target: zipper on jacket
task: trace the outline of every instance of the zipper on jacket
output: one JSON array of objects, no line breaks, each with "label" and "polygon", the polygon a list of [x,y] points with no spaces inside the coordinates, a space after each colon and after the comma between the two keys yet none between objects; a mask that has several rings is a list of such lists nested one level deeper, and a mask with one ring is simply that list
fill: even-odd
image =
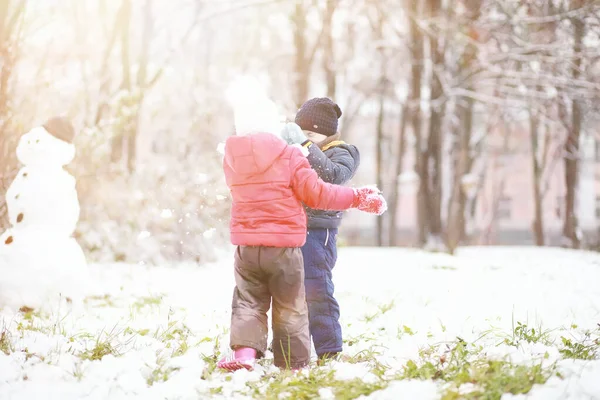
[{"label": "zipper on jacket", "polygon": [[327,246],[329,237],[329,229],[325,230],[327,231],[326,235],[325,246]]}]

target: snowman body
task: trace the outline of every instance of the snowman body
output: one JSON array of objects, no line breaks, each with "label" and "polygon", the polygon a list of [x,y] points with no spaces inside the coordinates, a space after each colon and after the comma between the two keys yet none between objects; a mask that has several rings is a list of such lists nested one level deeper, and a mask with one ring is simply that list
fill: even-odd
[{"label": "snowman body", "polygon": [[46,168],[25,166],[19,172],[17,176],[7,191],[6,196],[10,225],[16,228],[23,229],[30,228],[38,230],[47,230],[52,232],[57,236],[69,236],[74,233],[79,216],[79,204],[75,184],[75,179],[62,168],[50,167]]},{"label": "snowman body", "polygon": [[74,158],[75,150],[73,145],[55,137],[39,126],[21,137],[17,149],[17,157],[23,165],[6,193],[6,199],[11,227],[0,236],[0,308],[6,306],[15,309],[26,307],[37,309],[58,304],[61,299],[78,302],[83,299],[88,282],[86,260],[81,248],[72,236],[78,220],[80,210],[74,178],[62,168]]}]

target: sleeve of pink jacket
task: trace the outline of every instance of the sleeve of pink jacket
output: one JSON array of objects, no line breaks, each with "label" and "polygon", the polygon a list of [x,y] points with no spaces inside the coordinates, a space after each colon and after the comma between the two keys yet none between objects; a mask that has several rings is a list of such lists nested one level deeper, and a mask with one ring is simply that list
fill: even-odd
[{"label": "sleeve of pink jacket", "polygon": [[354,190],[351,188],[327,183],[321,180],[316,172],[311,168],[309,163],[305,156],[298,150],[293,153],[291,160],[291,185],[296,197],[309,207],[314,209],[342,211],[353,207],[354,199]]}]

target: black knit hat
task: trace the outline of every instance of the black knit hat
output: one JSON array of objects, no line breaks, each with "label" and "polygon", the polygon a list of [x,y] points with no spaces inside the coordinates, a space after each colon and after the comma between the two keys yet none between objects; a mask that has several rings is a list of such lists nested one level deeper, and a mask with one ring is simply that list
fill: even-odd
[{"label": "black knit hat", "polygon": [[337,133],[338,121],[342,114],[340,107],[329,98],[314,98],[305,102],[298,111],[295,118],[295,123],[300,126],[303,130],[307,130],[327,136],[331,136]]},{"label": "black knit hat", "polygon": [[68,143],[72,143],[75,133],[74,128],[70,121],[63,117],[53,117],[44,123],[43,126],[46,131],[55,137]]}]

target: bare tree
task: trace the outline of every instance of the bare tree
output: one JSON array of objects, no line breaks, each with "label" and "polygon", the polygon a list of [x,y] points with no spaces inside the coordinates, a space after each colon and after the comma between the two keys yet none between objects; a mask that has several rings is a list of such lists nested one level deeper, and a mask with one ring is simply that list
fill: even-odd
[{"label": "bare tree", "polygon": [[11,85],[15,72],[15,66],[20,52],[19,48],[22,34],[22,21],[27,3],[26,0],[13,1],[9,0],[0,0],[0,7],[0,231],[4,230],[8,225],[7,212],[8,212],[4,196],[7,189],[16,174],[17,162],[15,155],[15,151],[18,140],[17,133],[21,128],[13,118],[13,112],[11,105],[12,90]]},{"label": "bare tree", "polygon": [[[452,152],[454,156],[454,160],[452,192],[450,197],[448,217],[447,243],[451,253],[465,239],[466,229],[466,212],[467,198],[465,187],[465,179],[470,172],[473,164],[473,158],[471,153],[473,125],[473,111],[475,100],[471,97],[457,98],[457,118],[459,122],[458,128],[454,133]],[[473,92],[475,83],[472,71],[475,67],[478,50],[477,42],[478,36],[477,30],[475,25],[481,14],[482,1],[478,0],[465,1],[466,14],[464,22],[467,30],[466,41],[463,52],[460,58],[458,75],[466,92]]]},{"label": "bare tree", "polygon": [[296,0],[294,12],[292,18],[294,29],[295,65],[295,74],[294,78],[295,82],[295,104],[298,109],[307,99],[310,81],[309,79],[310,65],[312,61],[312,57],[308,54],[309,52],[308,45],[306,40],[307,18],[303,0]]},{"label": "bare tree", "polygon": [[[131,67],[130,44],[130,37],[132,9],[131,0],[122,0],[119,15],[120,43],[122,76],[120,89],[123,93],[128,94],[132,92]],[[119,128],[112,139],[111,148],[111,160],[114,164],[122,159],[124,148],[132,129],[131,113],[128,111]],[[126,107],[130,104],[121,104],[121,107]],[[123,97],[123,100],[130,100],[126,97]]]},{"label": "bare tree", "polygon": [[389,231],[388,244],[391,246],[398,246],[397,234],[398,232],[397,219],[398,211],[400,207],[401,194],[400,190],[399,179],[403,171],[403,165],[407,146],[406,139],[406,129],[408,118],[408,108],[406,102],[404,102],[401,107],[401,112],[398,133],[398,147],[395,154],[395,159],[393,171],[393,184],[389,200],[391,207],[388,212],[388,216],[390,221],[389,226]]},{"label": "bare tree", "polygon": [[327,89],[327,97],[335,99],[336,95],[336,81],[335,54],[332,26],[332,22],[338,1],[339,0],[326,0],[326,4],[323,19],[323,53],[322,58],[323,64],[323,68],[325,72],[325,78]]},{"label": "bare tree", "polygon": [[[445,109],[445,102],[440,100],[443,95],[443,90],[440,75],[444,69],[444,35],[446,24],[440,29],[436,29],[429,33],[428,37],[432,70],[430,88],[430,102],[431,102],[427,140],[425,152],[422,154],[424,167],[422,179],[427,183],[423,189],[427,191],[424,195],[428,236],[427,243],[430,248],[438,250],[443,244],[443,230],[441,213],[442,205],[442,149],[444,141],[443,130],[443,125]],[[428,16],[433,20],[443,20],[442,0],[427,0],[426,9]]]},{"label": "bare tree", "polygon": [[423,46],[423,33],[419,26],[419,21],[417,20],[421,14],[422,2],[407,0],[405,4],[409,20],[409,37],[408,39],[411,57],[411,68],[410,87],[408,100],[410,107],[409,112],[411,129],[415,139],[414,146],[415,165],[414,170],[419,178],[417,200],[417,218],[418,242],[421,246],[425,244],[427,232],[426,221],[425,197],[427,192],[427,181],[423,179],[425,175],[425,159],[423,155],[424,150],[422,128],[422,117],[420,108],[424,53]]},{"label": "bare tree", "polygon": [[[579,178],[580,141],[582,126],[582,106],[579,98],[573,97],[571,101],[571,122],[564,148],[565,156],[564,160],[566,192],[563,231],[563,237],[568,241],[567,246],[574,248],[579,248],[581,244],[578,219],[576,212],[576,207]],[[585,32],[585,24],[583,16],[575,14],[570,20],[573,27],[573,45],[572,78],[577,81],[582,74],[582,53],[583,49],[582,45]],[[570,5],[570,11],[581,9],[587,3],[583,0],[571,0]]]}]

